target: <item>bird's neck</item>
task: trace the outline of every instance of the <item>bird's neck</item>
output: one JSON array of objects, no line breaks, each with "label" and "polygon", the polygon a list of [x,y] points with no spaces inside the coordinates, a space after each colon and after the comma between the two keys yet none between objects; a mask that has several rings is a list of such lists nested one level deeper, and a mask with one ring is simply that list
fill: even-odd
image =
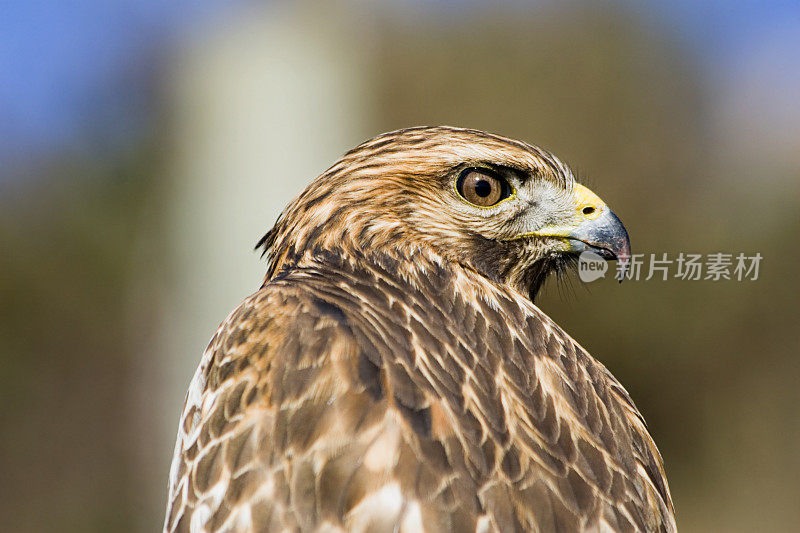
[{"label": "bird's neck", "polygon": [[512,301],[529,312],[542,313],[524,293],[484,275],[480,270],[442,255],[432,248],[418,245],[399,245],[391,247],[378,247],[368,250],[343,246],[311,248],[296,256],[293,260],[284,262],[265,283],[289,276],[298,271],[312,271],[335,276],[337,272],[359,273],[366,282],[374,273],[383,278],[391,278],[412,288],[424,288],[427,293],[435,297],[457,298],[472,302],[479,300],[493,307],[500,301]]}]

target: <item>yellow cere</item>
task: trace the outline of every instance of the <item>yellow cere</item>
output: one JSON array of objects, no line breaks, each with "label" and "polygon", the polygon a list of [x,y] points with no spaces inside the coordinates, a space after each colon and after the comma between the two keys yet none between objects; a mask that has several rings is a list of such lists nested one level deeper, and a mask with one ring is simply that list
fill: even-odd
[{"label": "yellow cere", "polygon": [[604,203],[598,196],[585,186],[578,184],[574,184],[574,190],[576,205],[576,209],[585,220],[592,220],[598,217],[602,212],[605,207]]}]

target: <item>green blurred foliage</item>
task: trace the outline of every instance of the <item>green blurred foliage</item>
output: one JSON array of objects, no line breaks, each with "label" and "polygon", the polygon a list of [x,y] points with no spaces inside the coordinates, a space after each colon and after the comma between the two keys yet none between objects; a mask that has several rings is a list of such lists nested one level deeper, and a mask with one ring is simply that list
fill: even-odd
[{"label": "green blurred foliage", "polygon": [[133,439],[130,370],[135,355],[127,329],[129,290],[139,218],[148,205],[153,167],[152,151],[146,149],[108,161],[66,159],[42,172],[46,179],[5,187],[0,196],[0,332],[0,397],[5,408],[0,411],[0,492],[0,513],[5,531],[123,531],[131,528],[136,510],[130,506],[137,488],[133,482]]},{"label": "green blurred foliage", "polygon": [[[622,10],[542,7],[531,13],[487,11],[443,22],[422,17],[378,18],[378,46],[371,75],[375,86],[374,132],[421,124],[447,124],[485,129],[540,144],[572,164],[580,178],[611,204],[629,228],[635,252],[760,252],[764,257],[760,280],[752,282],[643,281],[626,283],[551,283],[539,305],[620,378],[641,408],[665,459],[682,531],[790,530],[800,518],[800,462],[795,451],[800,438],[800,404],[796,298],[798,294],[800,161],[761,161],[743,168],[720,149],[708,131],[707,118],[715,96],[705,91],[703,72],[664,34]],[[152,233],[166,210],[156,176],[163,175],[163,156],[155,143],[146,140],[129,152],[95,160],[62,158],[31,184],[0,190],[0,392],[7,408],[0,411],[0,511],[7,529],[21,531],[125,531],[160,522],[160,509],[141,508],[136,492],[164,486],[166,477],[144,484],[137,475],[134,412],[135,358],[149,356],[136,349],[153,332],[130,329],[132,279],[141,284],[142,249],[161,237]],[[137,294],[146,309],[158,307],[156,294]],[[147,259],[153,269],[165,268],[155,256]]]}]

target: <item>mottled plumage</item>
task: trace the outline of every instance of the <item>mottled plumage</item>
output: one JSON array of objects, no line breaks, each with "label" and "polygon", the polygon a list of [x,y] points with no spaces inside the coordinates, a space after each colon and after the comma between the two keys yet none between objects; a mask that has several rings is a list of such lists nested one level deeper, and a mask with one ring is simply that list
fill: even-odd
[{"label": "mottled plumage", "polygon": [[[533,304],[532,299],[547,273],[564,264],[580,246],[560,233],[564,227],[595,227],[580,199],[592,198],[592,210],[608,210],[595,196],[582,196],[568,169],[554,157],[530,145],[475,131],[450,128],[416,128],[379,136],[348,153],[289,206],[264,242],[271,263],[263,286],[231,313],[214,336],[190,385],[180,424],[170,479],[165,531],[573,531],[578,530],[675,531],[672,504],[660,456],[628,394],[611,374]],[[465,169],[487,167],[507,178],[514,194],[488,208],[468,204],[456,189]],[[580,237],[599,251],[602,243]]]}]

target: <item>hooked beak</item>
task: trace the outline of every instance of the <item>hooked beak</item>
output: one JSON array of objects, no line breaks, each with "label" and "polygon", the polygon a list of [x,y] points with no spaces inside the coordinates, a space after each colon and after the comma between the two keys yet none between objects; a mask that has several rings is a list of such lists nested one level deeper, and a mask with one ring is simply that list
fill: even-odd
[{"label": "hooked beak", "polygon": [[629,267],[631,253],[629,237],[623,224],[613,211],[606,209],[601,215],[592,221],[580,224],[567,236],[570,246],[570,252],[581,253],[585,251],[591,251],[607,260],[618,260],[621,264],[617,278],[621,283]]},{"label": "hooked beak", "polygon": [[562,226],[554,226],[542,228],[534,233],[536,236],[563,239],[565,246],[564,252],[580,254],[585,251],[590,251],[608,260],[617,260],[621,263],[618,272],[618,280],[621,282],[630,266],[631,253],[629,236],[623,224],[613,211],[598,197],[586,187],[576,183],[574,192],[576,197],[574,223]]}]

